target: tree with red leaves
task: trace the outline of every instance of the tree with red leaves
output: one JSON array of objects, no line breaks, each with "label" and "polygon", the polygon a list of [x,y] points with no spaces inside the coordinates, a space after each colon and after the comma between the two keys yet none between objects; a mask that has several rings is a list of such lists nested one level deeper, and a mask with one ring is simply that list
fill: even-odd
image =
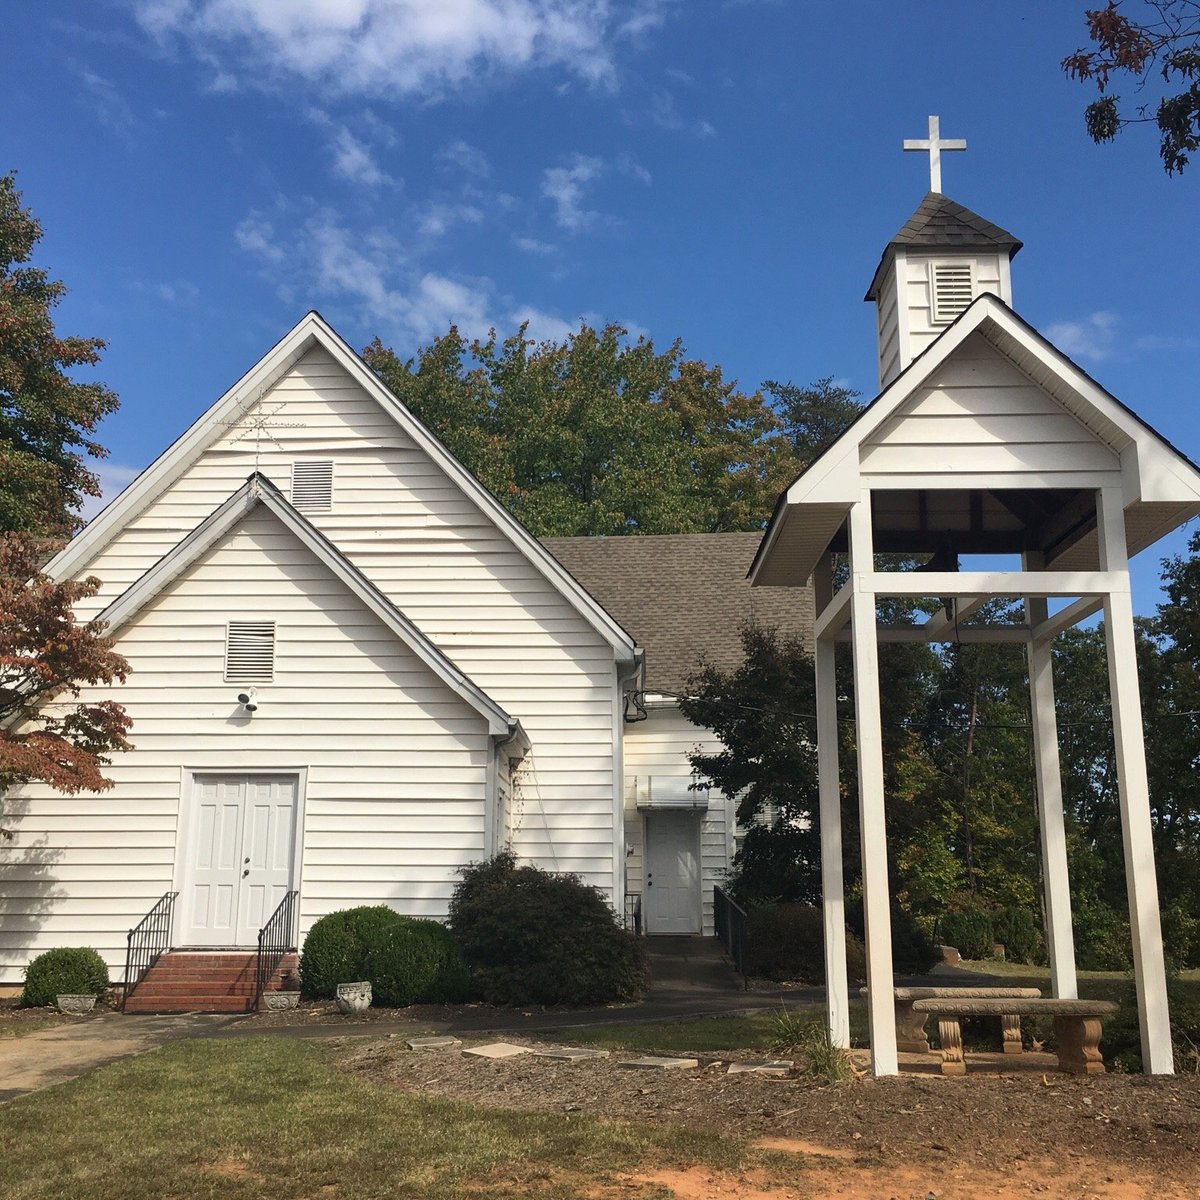
[{"label": "tree with red leaves", "polygon": [[29,263],[42,228],[25,208],[12,175],[0,176],[0,797],[14,785],[37,780],[65,793],[102,790],[112,785],[101,773],[112,753],[130,748],[126,736],[131,722],[121,706],[111,700],[80,704],[83,686],[124,682],[128,667],[99,622],[78,623],[73,612],[74,603],[97,593],[99,580],[54,582],[38,569],[50,552],[82,524],[78,510],[85,496],[100,494],[98,481],[85,456],[102,457],[106,452],[91,436],[98,422],[118,405],[116,395],[100,383],[75,381],[68,372],[97,362],[103,341],[57,336],[51,311],[65,293],[65,286]]},{"label": "tree with red leaves", "polygon": [[[1092,48],[1080,49],[1062,61],[1063,70],[1074,79],[1094,81],[1101,95],[1084,110],[1088,134],[1098,143],[1112,140],[1126,125],[1155,122],[1160,133],[1160,153],[1167,173],[1181,173],[1188,164],[1190,154],[1200,148],[1200,0],[1142,0],[1136,10],[1129,10],[1116,0],[1112,0],[1103,8],[1084,12]],[[1132,116],[1121,105],[1121,97],[1107,91],[1113,74],[1133,77],[1138,91],[1148,94],[1148,102],[1137,106]],[[1153,111],[1151,93],[1156,85],[1162,93]]]}]

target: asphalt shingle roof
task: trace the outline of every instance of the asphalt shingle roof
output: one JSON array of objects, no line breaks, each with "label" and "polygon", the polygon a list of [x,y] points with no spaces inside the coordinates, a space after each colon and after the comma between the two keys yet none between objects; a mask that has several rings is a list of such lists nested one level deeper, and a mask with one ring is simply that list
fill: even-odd
[{"label": "asphalt shingle roof", "polygon": [[812,599],[808,588],[751,587],[745,576],[760,540],[759,532],[646,536],[547,538],[541,542],[646,651],[647,691],[674,694],[685,693],[688,676],[698,667],[701,657],[724,670],[735,668],[742,660],[740,629],[749,619],[811,643]]}]

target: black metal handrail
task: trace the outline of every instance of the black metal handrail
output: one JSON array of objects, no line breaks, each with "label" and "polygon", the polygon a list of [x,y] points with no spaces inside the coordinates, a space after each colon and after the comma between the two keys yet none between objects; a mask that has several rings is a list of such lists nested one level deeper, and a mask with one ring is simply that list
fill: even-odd
[{"label": "black metal handrail", "polygon": [[255,1010],[259,1005],[263,995],[283,957],[297,949],[295,925],[298,891],[288,891],[258,935],[256,977]]},{"label": "black metal handrail", "polygon": [[122,998],[122,1011],[132,992],[158,960],[171,946],[171,934],[174,902],[179,894],[175,891],[169,891],[161,897],[137,926],[130,930],[127,936],[127,953]]},{"label": "black metal handrail", "polygon": [[642,935],[642,898],[640,893],[631,893],[627,892],[625,896],[624,915],[624,928],[638,936]]},{"label": "black metal handrail", "polygon": [[749,946],[749,915],[720,887],[716,886],[714,890],[714,926],[716,935],[723,945],[726,952],[732,960],[735,968],[742,977],[747,991],[749,986],[746,965]]}]

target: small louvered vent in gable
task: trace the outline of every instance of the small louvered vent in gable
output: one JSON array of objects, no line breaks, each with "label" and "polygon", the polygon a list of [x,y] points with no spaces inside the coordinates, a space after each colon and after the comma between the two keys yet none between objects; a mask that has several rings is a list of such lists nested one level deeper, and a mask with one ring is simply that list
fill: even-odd
[{"label": "small louvered vent in gable", "polygon": [[933,322],[939,324],[949,324],[969,306],[973,298],[972,266],[969,262],[959,263],[939,263],[932,266]]},{"label": "small louvered vent in gable", "polygon": [[328,461],[295,461],[292,465],[291,503],[300,511],[315,512],[328,511],[332,505],[333,462]]},{"label": "small louvered vent in gable", "polygon": [[275,647],[275,621],[230,621],[227,627],[225,671],[225,679],[230,682],[270,682],[273,678]]}]

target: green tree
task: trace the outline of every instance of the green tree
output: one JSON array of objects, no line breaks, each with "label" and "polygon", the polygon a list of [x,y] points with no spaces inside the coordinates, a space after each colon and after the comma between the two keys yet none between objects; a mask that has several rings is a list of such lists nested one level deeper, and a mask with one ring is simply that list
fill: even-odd
[{"label": "green tree", "polygon": [[[1081,48],[1063,60],[1062,69],[1072,78],[1094,82],[1100,94],[1085,110],[1086,129],[1096,143],[1110,141],[1129,124],[1155,123],[1160,137],[1160,154],[1167,173],[1181,173],[1200,144],[1200,0],[1142,0],[1131,9],[1116,0],[1110,0],[1104,8],[1084,11],[1091,47]],[[1147,99],[1130,111],[1119,96],[1108,91],[1114,75],[1133,79],[1137,91]]]},{"label": "green tree", "polygon": [[71,609],[74,603],[97,592],[98,580],[52,582],[38,568],[56,542],[79,526],[78,508],[84,496],[99,494],[98,482],[83,456],[105,454],[91,436],[96,424],[118,404],[115,395],[101,384],[75,381],[67,372],[96,362],[103,343],[96,339],[62,338],[56,333],[51,311],[65,293],[64,285],[29,263],[42,228],[23,206],[12,175],[0,176],[0,794],[13,785],[38,780],[66,793],[109,787],[101,771],[113,752],[128,748],[129,718],[116,702],[78,703],[83,685],[123,682],[128,668],[98,623],[78,624]]},{"label": "green tree", "polygon": [[795,458],[779,421],[761,395],[741,393],[717,367],[687,358],[679,341],[660,354],[646,337],[631,343],[618,325],[596,330],[584,324],[563,343],[532,341],[524,328],[502,342],[495,335],[468,343],[455,328],[407,361],[377,340],[363,351],[367,361],[394,392],[536,536],[551,536],[751,530],[762,526],[779,491],[794,472]]},{"label": "green tree", "polygon": [[785,434],[792,445],[800,466],[806,466],[828,448],[853,422],[863,410],[859,392],[834,383],[833,376],[817,380],[806,387],[770,380],[764,382],[762,386],[783,426]]},{"label": "green tree", "polygon": [[28,265],[42,233],[40,224],[23,205],[12,174],[0,176],[0,533],[17,531],[52,537],[68,535],[80,526],[78,510],[85,497],[100,495],[98,480],[84,456],[104,457],[107,451],[91,436],[100,420],[118,406],[117,395],[100,383],[77,381],[69,372],[96,363],[105,343],[95,338],[59,337],[51,313],[67,292],[63,282],[50,280],[46,270]]}]

